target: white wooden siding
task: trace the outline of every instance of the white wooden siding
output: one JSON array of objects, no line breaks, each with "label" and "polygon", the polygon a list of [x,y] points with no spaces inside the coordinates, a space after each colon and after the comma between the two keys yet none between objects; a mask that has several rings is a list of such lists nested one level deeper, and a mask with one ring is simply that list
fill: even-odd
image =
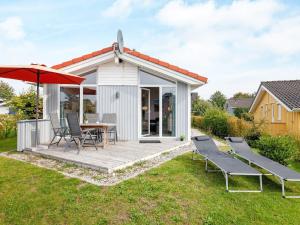
[{"label": "white wooden siding", "polygon": [[101,85],[137,85],[138,83],[138,67],[132,64],[125,62],[123,62],[119,64],[117,64],[113,62],[109,62],[99,66],[98,71],[98,84]]},{"label": "white wooden siding", "polygon": [[189,136],[189,127],[190,129],[189,120],[189,110],[190,108],[188,104],[189,100],[188,99],[188,85],[184,83],[180,82],[178,82],[177,85],[177,120],[176,124],[177,128],[177,136],[180,137],[180,135],[185,135],[186,138],[190,137]]},{"label": "white wooden siding", "polygon": [[[20,151],[27,149],[32,147],[32,140],[33,142],[32,136],[33,132],[35,129],[35,120],[22,120],[17,122],[17,150]],[[51,125],[49,120],[42,119],[44,120],[38,120],[38,129],[40,133],[40,144],[48,144],[53,136],[53,132],[51,129]]]},{"label": "white wooden siding", "polygon": [[[97,108],[101,118],[104,113],[117,113],[117,126],[118,136],[120,140],[138,140],[138,113],[137,109],[138,105],[138,86],[123,86],[117,85],[113,86],[107,85],[99,86],[98,91],[98,101]],[[116,98],[117,91],[119,94],[119,98]]]}]

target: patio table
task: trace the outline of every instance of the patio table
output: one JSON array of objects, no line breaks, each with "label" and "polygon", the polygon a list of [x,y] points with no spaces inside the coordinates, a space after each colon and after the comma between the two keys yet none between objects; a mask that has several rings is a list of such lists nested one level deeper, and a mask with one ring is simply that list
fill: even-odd
[{"label": "patio table", "polygon": [[103,147],[104,149],[105,145],[109,143],[108,138],[108,129],[109,127],[113,127],[117,125],[114,123],[84,123],[80,124],[80,126],[82,129],[88,129],[92,128],[97,129],[103,129],[104,133],[103,142]]}]

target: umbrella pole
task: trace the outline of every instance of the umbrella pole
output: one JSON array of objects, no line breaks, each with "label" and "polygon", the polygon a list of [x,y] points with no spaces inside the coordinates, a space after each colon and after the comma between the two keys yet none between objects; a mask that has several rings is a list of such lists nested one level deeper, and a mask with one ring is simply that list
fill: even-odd
[{"label": "umbrella pole", "polygon": [[36,103],[36,125],[35,140],[35,146],[37,149],[38,143],[38,125],[39,109],[39,95],[40,79],[40,70],[38,70],[37,73],[37,88]]}]

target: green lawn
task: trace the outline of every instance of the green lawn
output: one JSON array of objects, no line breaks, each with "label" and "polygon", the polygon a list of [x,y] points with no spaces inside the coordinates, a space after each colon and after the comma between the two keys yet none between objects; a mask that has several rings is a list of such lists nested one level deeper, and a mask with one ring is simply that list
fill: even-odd
[{"label": "green lawn", "polygon": [[15,150],[16,150],[17,146],[16,137],[12,137],[14,138],[0,139],[0,152]]},{"label": "green lawn", "polygon": [[[30,164],[0,157],[0,224],[131,224],[255,224],[299,224],[300,216],[300,199],[281,199],[281,186],[270,177],[264,178],[264,193],[225,193],[224,177],[219,173],[204,173],[204,162],[199,160],[192,161],[190,152],[166,163],[139,176],[112,187],[98,187],[72,178],[68,178],[54,171],[37,167]],[[236,178],[230,181],[233,187],[258,188],[258,179],[247,178]],[[300,185],[288,184],[289,191],[295,191],[300,193]],[[299,164],[294,163],[293,168],[300,170]]]}]

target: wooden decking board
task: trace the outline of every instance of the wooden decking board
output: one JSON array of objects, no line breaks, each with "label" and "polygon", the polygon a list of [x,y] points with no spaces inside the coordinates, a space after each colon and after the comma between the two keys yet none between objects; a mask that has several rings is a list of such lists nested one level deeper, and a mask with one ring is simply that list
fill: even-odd
[{"label": "wooden decking board", "polygon": [[171,140],[173,141],[162,141],[162,143],[149,143],[127,142],[118,142],[114,145],[107,145],[105,149],[100,148],[96,149],[91,147],[80,150],[79,154],[77,154],[78,151],[75,147],[66,149],[63,146],[63,145],[56,148],[52,147],[49,149],[45,148],[45,147],[35,150],[35,153],[51,158],[51,157],[59,160],[68,161],[80,165],[109,172],[134,164],[136,162],[154,157],[164,152],[174,148],[179,147],[188,143],[186,142],[181,142]]}]

